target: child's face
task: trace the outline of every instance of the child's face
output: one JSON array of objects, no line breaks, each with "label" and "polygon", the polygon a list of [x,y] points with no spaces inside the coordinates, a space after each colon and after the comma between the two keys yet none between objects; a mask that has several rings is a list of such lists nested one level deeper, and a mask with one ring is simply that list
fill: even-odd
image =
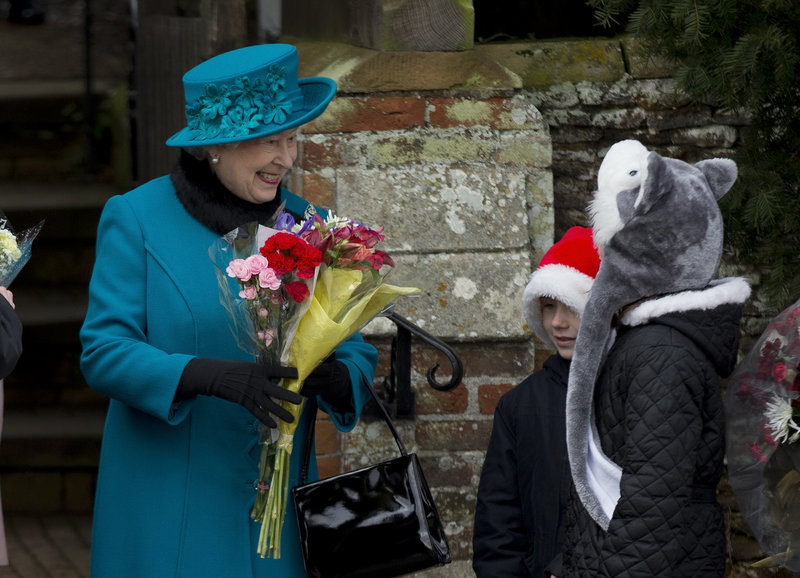
[{"label": "child's face", "polygon": [[580,323],[580,319],[574,312],[561,302],[553,299],[542,297],[540,301],[542,320],[545,331],[558,352],[564,359],[571,360],[573,355],[574,347]]}]

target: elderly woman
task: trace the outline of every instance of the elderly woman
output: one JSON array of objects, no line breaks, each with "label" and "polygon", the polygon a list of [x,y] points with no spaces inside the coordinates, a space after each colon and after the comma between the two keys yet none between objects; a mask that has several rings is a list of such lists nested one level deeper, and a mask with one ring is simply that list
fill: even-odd
[{"label": "elderly woman", "polygon": [[[280,205],[300,219],[310,204],[279,185],[297,158],[298,127],[320,115],[336,92],[335,82],[326,78],[297,78],[298,57],[294,46],[273,44],[242,48],[215,57],[188,71],[183,78],[188,126],[170,138],[166,144],[183,149],[173,172],[108,201],[100,220],[88,311],[81,333],[82,351],[81,367],[89,386],[111,399],[106,422],[95,505],[92,550],[92,576],[198,576],[273,577],[304,576],[297,526],[291,511],[286,516],[280,559],[261,558],[255,551],[260,527],[249,518],[256,495],[260,426],[293,419],[275,400],[299,403],[301,397],[278,386],[279,378],[296,376],[296,369],[255,364],[228,329],[228,314],[220,303],[219,288],[208,248],[224,234],[247,222],[268,222]],[[356,334],[306,380],[302,395],[313,396],[340,431],[349,431],[358,420],[377,362],[377,351]],[[299,452],[293,452],[289,485],[298,483]],[[309,415],[299,417],[297,435],[305,437]]]}]

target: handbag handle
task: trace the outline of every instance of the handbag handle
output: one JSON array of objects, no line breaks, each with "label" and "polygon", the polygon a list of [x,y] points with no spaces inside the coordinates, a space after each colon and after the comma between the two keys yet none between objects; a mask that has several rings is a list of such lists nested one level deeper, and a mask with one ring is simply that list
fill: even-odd
[{"label": "handbag handle", "polygon": [[[312,413],[307,432],[304,448],[304,453],[303,460],[301,464],[299,485],[305,485],[307,480],[311,451],[313,447],[315,439],[315,427],[317,410],[316,395],[307,401]],[[406,456],[407,452],[405,447],[401,440],[394,424],[390,417],[388,412],[376,394],[372,386],[367,383],[367,388],[378,408],[381,415],[389,428],[402,456]]]}]

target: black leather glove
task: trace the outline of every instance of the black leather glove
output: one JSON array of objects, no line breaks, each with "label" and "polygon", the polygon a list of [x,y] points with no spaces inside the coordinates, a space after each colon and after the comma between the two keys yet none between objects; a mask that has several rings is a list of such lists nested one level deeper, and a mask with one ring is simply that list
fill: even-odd
[{"label": "black leather glove", "polygon": [[320,396],[333,407],[340,408],[347,407],[351,402],[351,389],[350,372],[346,365],[330,356],[309,375],[303,383],[300,393],[306,397]]},{"label": "black leather glove", "polygon": [[273,366],[243,361],[201,358],[195,358],[186,365],[176,392],[175,400],[187,399],[199,395],[215,396],[241,405],[253,414],[260,422],[269,427],[277,427],[276,417],[288,423],[294,422],[294,417],[271,398],[275,398],[297,404],[303,400],[301,396],[282,387],[278,383],[281,378],[297,379],[297,369],[292,367]]}]

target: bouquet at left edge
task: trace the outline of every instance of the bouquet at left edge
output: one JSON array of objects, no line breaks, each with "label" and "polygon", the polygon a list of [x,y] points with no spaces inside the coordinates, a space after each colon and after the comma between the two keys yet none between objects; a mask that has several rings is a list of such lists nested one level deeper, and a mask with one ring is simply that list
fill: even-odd
[{"label": "bouquet at left edge", "polygon": [[759,567],[780,565],[794,571],[800,571],[800,299],[772,320],[748,354],[735,370],[727,385],[726,402],[728,476],[742,514],[760,545],[769,557],[753,565]]},{"label": "bouquet at left edge", "polygon": [[31,257],[31,248],[33,241],[43,226],[44,221],[40,221],[37,225],[18,233],[14,233],[4,215],[0,211],[0,286],[8,287]]},{"label": "bouquet at left edge", "polygon": [[[388,255],[375,247],[383,240],[382,229],[375,230],[353,220],[330,216],[327,220],[314,213],[298,224],[289,213],[279,211],[274,229],[251,224],[231,232],[212,248],[211,255],[216,265],[223,303],[229,311],[240,346],[253,354],[256,361],[297,367],[298,380],[284,380],[282,386],[298,393],[306,377],[343,342],[364,326],[399,296],[419,292],[418,288],[394,286],[384,282],[386,271],[395,264]],[[258,554],[280,559],[281,537],[288,495],[288,473],[294,433],[304,404],[283,403],[296,419],[291,423],[280,421],[276,431],[264,428],[255,503],[250,517],[261,523]]]}]

